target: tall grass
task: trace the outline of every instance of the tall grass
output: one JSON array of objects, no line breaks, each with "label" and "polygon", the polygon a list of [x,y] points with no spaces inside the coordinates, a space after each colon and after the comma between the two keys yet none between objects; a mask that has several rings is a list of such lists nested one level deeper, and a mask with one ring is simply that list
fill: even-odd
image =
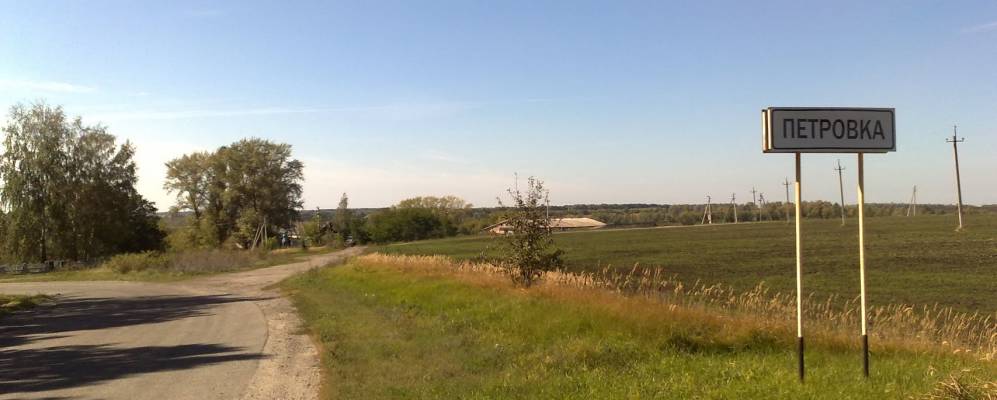
[{"label": "tall grass", "polygon": [[[597,272],[576,272],[558,271],[545,273],[540,287],[577,289],[582,292],[610,294],[629,298],[638,297],[671,311],[700,312],[721,318],[734,319],[749,326],[786,327],[795,326],[796,305],[795,294],[774,292],[761,283],[749,291],[739,292],[722,284],[682,283],[662,269],[634,265],[628,272],[607,267]],[[869,307],[870,338],[880,349],[928,351],[961,354],[988,362],[997,360],[997,315],[957,312],[951,308],[938,306],[893,304]],[[861,314],[858,298],[841,301],[833,296],[822,300],[809,294],[803,301],[806,335],[811,343],[815,341],[832,346],[856,347]],[[360,260],[362,265],[391,265],[408,271],[499,278],[506,276],[508,270],[491,263],[454,260],[444,256],[398,256],[379,254],[364,255]]]},{"label": "tall grass", "polygon": [[170,253],[149,252],[117,255],[105,262],[102,266],[116,273],[123,274],[149,272],[180,274],[203,274],[233,271],[247,268],[255,265],[267,257],[266,253],[250,251],[238,251],[212,249],[208,250],[191,250],[182,252]]}]

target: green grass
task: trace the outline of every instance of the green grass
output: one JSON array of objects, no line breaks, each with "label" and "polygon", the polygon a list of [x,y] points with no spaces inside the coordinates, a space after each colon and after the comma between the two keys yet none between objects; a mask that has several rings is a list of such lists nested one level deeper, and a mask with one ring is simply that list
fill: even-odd
[{"label": "green grass", "polygon": [[403,272],[390,266],[372,265],[360,259],[344,266],[305,273],[283,283],[321,347],[324,378],[323,398],[406,399],[460,398],[465,399],[577,399],[657,398],[664,399],[892,399],[919,398],[952,372],[986,378],[997,374],[993,366],[954,356],[873,348],[872,379],[861,379],[859,351],[828,343],[813,343],[808,346],[808,375],[806,384],[797,383],[792,334],[782,327],[748,328],[703,314],[690,318],[632,299],[618,298],[612,301],[570,292],[513,289],[506,284],[484,283],[452,276]]},{"label": "green grass", "polygon": [[46,295],[12,295],[0,294],[0,317],[2,317],[6,314],[13,312],[30,309],[35,307],[40,304],[51,301],[51,297]]},{"label": "green grass", "polygon": [[[596,271],[608,266],[629,271],[635,263],[647,266],[658,266],[686,282],[723,283],[745,291],[763,281],[775,290],[787,293],[795,291],[795,254],[793,225],[782,222],[762,223],[646,229],[569,232],[555,235],[557,245],[565,250],[566,268],[572,271]],[[867,219],[866,228],[868,293],[870,304],[900,303],[950,306],[962,311],[997,312],[997,242],[997,215],[970,215],[964,232],[954,232],[955,220],[953,216],[884,217]],[[859,294],[857,221],[852,219],[842,228],[839,220],[805,220],[803,226],[804,290],[822,298],[833,295],[851,298]],[[465,237],[385,246],[377,250],[385,253],[449,255],[459,259],[500,256],[499,237]]]},{"label": "green grass", "polygon": [[340,249],[329,246],[330,247],[312,247],[307,250],[293,249],[281,252],[271,252],[264,257],[248,265],[222,271],[193,272],[189,271],[182,272],[148,269],[124,273],[116,271],[103,265],[88,269],[60,271],[36,274],[6,275],[0,275],[0,283],[7,282],[65,281],[128,281],[173,282],[220,273],[248,270],[303,261],[311,256],[328,253]]}]

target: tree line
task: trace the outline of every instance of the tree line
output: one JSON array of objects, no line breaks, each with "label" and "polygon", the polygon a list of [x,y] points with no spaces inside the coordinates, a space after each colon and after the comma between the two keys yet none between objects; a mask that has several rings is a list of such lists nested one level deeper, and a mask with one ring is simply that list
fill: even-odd
[{"label": "tree line", "polygon": [[137,180],[133,146],[128,142],[121,144],[102,125],[85,125],[80,118],[68,118],[62,108],[38,103],[32,106],[16,105],[11,108],[4,132],[4,150],[0,157],[0,178],[4,184],[0,191],[0,258],[22,261],[42,261],[63,259],[80,260],[120,253],[162,248],[164,234],[157,225],[156,207],[134,190]]},{"label": "tree line", "polygon": [[[170,249],[271,247],[294,233],[314,245],[355,243],[409,241],[479,233],[487,226],[508,217],[507,208],[476,208],[457,196],[426,196],[407,199],[387,208],[361,213],[350,209],[345,192],[335,212],[312,212],[310,218],[301,220],[303,163],[293,158],[291,145],[255,138],[244,139],[214,150],[187,153],[166,163],[167,173],[163,188],[176,197],[171,212],[186,215],[178,226],[162,225],[155,206],[136,191],[135,147],[129,142],[119,143],[104,125],[85,125],[81,119],[67,117],[63,109],[40,102],[29,106],[16,105],[9,110],[0,165],[0,260],[30,261],[63,260],[90,260],[120,253]],[[651,226],[701,223],[705,204],[669,205],[641,204],[544,206],[544,214],[555,218],[589,216],[613,226]],[[787,203],[773,202],[757,207],[751,204],[736,205],[740,221],[786,219]],[[840,205],[822,200],[802,203],[805,218],[839,218]],[[908,204],[868,204],[865,209],[868,216],[905,215]],[[733,207],[723,203],[712,205],[714,222],[733,222]],[[919,214],[953,213],[954,205],[918,205]],[[997,211],[994,206],[967,207],[968,213]],[[846,206],[846,215],[855,216],[855,206]],[[530,211],[541,206],[530,203]]]},{"label": "tree line", "polygon": [[291,146],[256,138],[244,139],[211,152],[197,152],[184,155],[167,163],[166,191],[177,195],[173,211],[187,211],[192,214],[185,224],[169,232],[161,226],[156,207],[134,189],[137,182],[134,145],[127,141],[119,145],[104,125],[85,125],[80,118],[68,118],[63,109],[40,102],[28,106],[19,104],[11,108],[3,131],[5,135],[0,165],[0,260],[21,262],[59,260],[93,260],[117,254],[154,250],[227,247],[248,248],[258,243],[265,244],[280,231],[291,227],[297,220],[302,201],[303,163],[291,157]]}]

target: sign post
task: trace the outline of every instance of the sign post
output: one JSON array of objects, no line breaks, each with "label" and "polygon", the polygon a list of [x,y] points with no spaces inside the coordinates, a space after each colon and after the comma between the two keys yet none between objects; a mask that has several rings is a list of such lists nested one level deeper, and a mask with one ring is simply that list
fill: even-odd
[{"label": "sign post", "polygon": [[858,172],[859,263],[861,314],[861,336],[863,352],[863,375],[869,378],[868,316],[866,298],[866,279],[864,235],[864,153],[883,153],[896,151],[895,128],[895,110],[891,108],[819,108],[797,107],[770,107],[762,111],[763,141],[763,153],[795,153],[795,219],[797,326],[797,343],[799,380],[803,382],[805,375],[803,323],[802,284],[801,205],[801,153],[857,153]]},{"label": "sign post", "polygon": [[797,323],[797,337],[798,371],[800,382],[804,380],[805,375],[803,326],[802,305],[802,258],[801,235],[801,171],[801,155],[798,151],[795,155],[795,182],[794,186],[795,196],[795,239],[796,261],[796,281]]}]

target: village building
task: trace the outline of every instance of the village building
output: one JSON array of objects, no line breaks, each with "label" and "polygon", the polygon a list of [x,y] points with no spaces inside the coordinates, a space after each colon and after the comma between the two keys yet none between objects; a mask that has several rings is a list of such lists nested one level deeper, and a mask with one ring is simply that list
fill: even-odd
[{"label": "village building", "polygon": [[[598,229],[607,225],[600,221],[590,218],[552,218],[550,221],[550,230],[555,231],[583,230]],[[500,235],[511,234],[513,228],[508,222],[508,220],[502,220],[497,223],[484,228],[483,231],[493,234]]]}]

